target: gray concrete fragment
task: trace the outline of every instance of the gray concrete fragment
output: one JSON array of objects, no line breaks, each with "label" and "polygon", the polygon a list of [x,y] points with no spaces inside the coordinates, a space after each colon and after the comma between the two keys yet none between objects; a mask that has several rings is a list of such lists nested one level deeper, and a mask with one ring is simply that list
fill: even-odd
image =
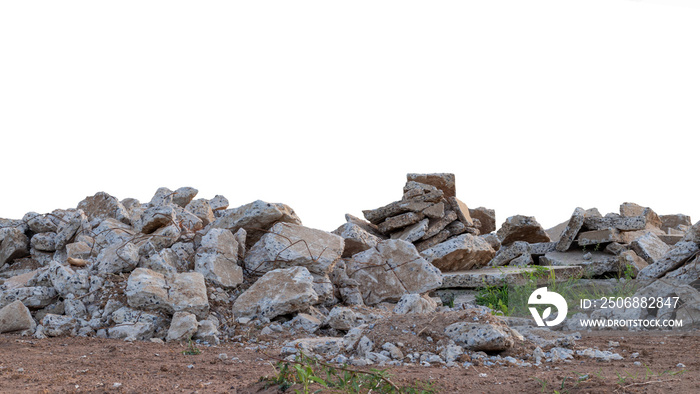
[{"label": "gray concrete fragment", "polygon": [[530,243],[543,242],[550,242],[550,238],[535,218],[530,216],[517,215],[507,218],[506,220],[502,225],[497,232],[502,244],[507,245],[516,241],[525,241]]},{"label": "gray concrete fragment", "polygon": [[36,324],[27,308],[21,301],[17,300],[0,309],[0,333],[14,332],[16,331],[33,330],[36,326]]},{"label": "gray concrete fragment", "polygon": [[635,251],[637,255],[646,260],[648,264],[653,264],[663,258],[665,254],[669,251],[670,247],[652,232],[649,232],[644,235],[634,240],[630,245],[631,249]]},{"label": "gray concrete fragment", "polygon": [[494,257],[495,252],[485,240],[479,237],[475,237],[469,234],[463,234],[421,252],[421,256],[429,262],[444,272],[455,271],[480,267],[485,265]]}]

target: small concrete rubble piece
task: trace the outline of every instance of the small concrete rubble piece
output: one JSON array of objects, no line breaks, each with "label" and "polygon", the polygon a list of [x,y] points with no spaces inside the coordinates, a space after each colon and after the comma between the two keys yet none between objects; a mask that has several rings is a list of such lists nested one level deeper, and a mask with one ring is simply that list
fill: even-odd
[{"label": "small concrete rubble piece", "polygon": [[513,346],[514,342],[513,336],[508,328],[490,324],[463,322],[459,322],[446,327],[445,334],[457,344],[467,349],[475,351],[503,351]]},{"label": "small concrete rubble piece", "polygon": [[437,307],[437,302],[431,298],[426,296],[422,296],[419,294],[404,294],[393,309],[393,313],[399,314],[422,313],[430,313],[435,311]]},{"label": "small concrete rubble piece", "polygon": [[508,218],[506,220],[497,231],[497,234],[501,242],[501,244],[505,246],[517,241],[524,241],[530,243],[547,242],[551,241],[549,237],[545,231],[533,216],[516,215]]},{"label": "small concrete rubble piece", "polygon": [[176,312],[173,316],[171,321],[166,340],[169,342],[172,341],[184,341],[189,340],[194,336],[198,329],[198,323],[195,315],[187,312]]}]

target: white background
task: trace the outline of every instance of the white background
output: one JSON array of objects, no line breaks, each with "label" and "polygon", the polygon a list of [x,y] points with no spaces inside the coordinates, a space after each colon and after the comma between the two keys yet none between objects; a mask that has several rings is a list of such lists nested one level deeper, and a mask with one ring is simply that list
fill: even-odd
[{"label": "white background", "polygon": [[234,207],[259,199],[291,205],[307,226],[331,231],[344,222],[344,213],[357,214],[400,199],[407,172],[455,172],[458,197],[472,207],[483,206],[496,209],[498,224],[513,214],[533,215],[547,228],[567,219],[576,206],[612,212],[625,200],[649,206],[661,214],[686,213],[699,220],[697,140],[700,129],[700,10],[693,2],[608,0],[554,1],[371,1],[324,1],[188,2],[174,1],[41,1],[0,3],[0,217],[20,218],[28,211],[44,212],[76,206],[84,197],[102,191],[147,202],[158,187],[196,186],[200,197],[226,196]]}]

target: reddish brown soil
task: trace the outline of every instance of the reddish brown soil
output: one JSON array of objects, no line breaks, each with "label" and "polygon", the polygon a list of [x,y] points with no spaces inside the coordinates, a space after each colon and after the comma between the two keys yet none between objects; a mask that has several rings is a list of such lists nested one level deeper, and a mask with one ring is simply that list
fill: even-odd
[{"label": "reddish brown soil", "polygon": [[[185,344],[161,344],[90,338],[57,338],[40,340],[14,335],[0,335],[0,392],[125,392],[132,393],[155,392],[208,392],[249,393],[264,389],[264,385],[258,382],[261,376],[273,374],[272,362],[263,353],[244,349],[247,345],[229,343],[216,347],[200,347],[202,354],[184,356]],[[550,367],[472,367],[468,368],[416,367],[393,368],[390,372],[397,385],[408,384],[416,379],[435,382],[438,392],[459,393],[533,393],[546,392],[597,393],[618,392],[641,393],[700,393],[700,337],[689,334],[666,334],[657,332],[640,334],[630,333],[585,333],[578,343],[579,348],[594,347],[607,351],[609,340],[620,341],[620,346],[612,350],[624,356],[624,360],[604,363],[579,358],[570,363],[544,364]],[[630,359],[629,354],[639,352],[639,359]],[[579,374],[588,374],[588,378],[577,381]],[[268,349],[270,354],[277,355],[279,349]],[[226,353],[228,361],[219,358],[220,353]],[[278,392],[274,386],[264,392]],[[639,361],[644,366],[634,366],[633,361]],[[677,367],[678,362],[685,364],[685,368]]]}]

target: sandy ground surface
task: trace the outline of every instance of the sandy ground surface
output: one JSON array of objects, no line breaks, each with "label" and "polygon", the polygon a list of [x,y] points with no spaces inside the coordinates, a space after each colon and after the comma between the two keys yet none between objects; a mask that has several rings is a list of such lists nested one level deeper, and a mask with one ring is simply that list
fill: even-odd
[{"label": "sandy ground surface", "polygon": [[[132,393],[155,392],[226,392],[230,393],[279,392],[276,386],[266,388],[259,381],[262,376],[272,375],[274,361],[261,352],[247,349],[247,344],[227,343],[214,347],[199,346],[202,354],[185,356],[186,344],[163,344],[91,338],[54,338],[40,340],[8,334],[0,336],[0,393],[27,392],[121,392]],[[577,342],[577,348],[596,347],[602,350],[609,350],[609,340],[618,341],[621,345],[612,349],[623,356],[624,360],[608,362],[577,358],[568,363],[546,364],[540,367],[473,366],[468,368],[418,367],[391,368],[392,380],[399,385],[412,383],[416,379],[433,382],[437,392],[456,393],[496,393],[543,392],[600,393],[604,392],[655,393],[700,393],[700,337],[696,333],[583,333],[583,339]],[[264,350],[275,356],[279,354],[279,349],[271,348]],[[634,351],[640,354],[635,360],[630,357]],[[642,366],[634,366],[636,360]]]}]

